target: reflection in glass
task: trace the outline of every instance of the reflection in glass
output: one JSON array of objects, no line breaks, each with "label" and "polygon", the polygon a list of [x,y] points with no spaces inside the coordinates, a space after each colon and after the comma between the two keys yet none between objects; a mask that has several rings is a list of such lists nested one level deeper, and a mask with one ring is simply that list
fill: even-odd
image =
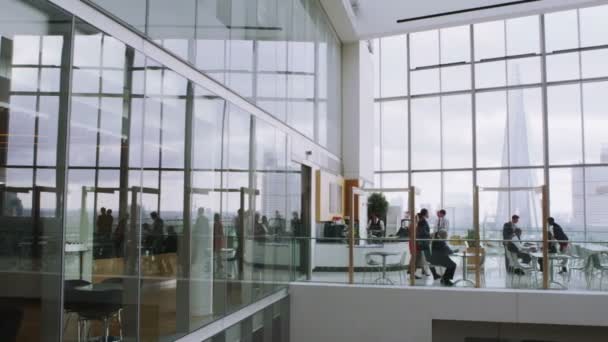
[{"label": "reflection in glass", "polygon": [[66,216],[64,209],[65,173],[56,171],[65,168],[66,135],[67,103],[69,66],[71,18],[45,2],[0,1],[2,15],[0,20],[0,152],[0,269],[3,278],[0,297],[3,332],[3,340],[29,341],[58,340],[61,332],[58,318],[61,314],[60,293],[62,277],[63,231],[61,225]]}]

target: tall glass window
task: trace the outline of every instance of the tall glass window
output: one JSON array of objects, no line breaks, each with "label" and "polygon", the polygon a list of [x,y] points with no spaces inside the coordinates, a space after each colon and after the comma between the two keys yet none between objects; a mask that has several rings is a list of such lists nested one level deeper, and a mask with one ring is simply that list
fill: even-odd
[{"label": "tall glass window", "polygon": [[[608,69],[604,61],[608,55],[608,26],[601,19],[608,7],[605,5],[426,31],[374,40],[376,54],[373,59],[380,89],[375,92],[376,101],[375,132],[380,136],[375,143],[376,187],[386,187],[397,171],[423,192],[421,199],[429,209],[443,208],[451,215],[467,218],[460,228],[463,234],[472,227],[472,213],[461,214],[472,210],[470,195],[474,186],[509,187],[548,185],[550,194],[550,214],[570,229],[573,235],[587,238],[601,239],[608,230],[605,209],[599,209],[604,198],[600,195],[608,185],[600,174],[608,164],[608,141],[605,137],[608,125],[604,102]],[[515,211],[540,234],[539,205],[532,194],[522,195],[510,190],[502,194],[483,193],[480,205],[480,221],[489,234],[481,237],[492,238]],[[405,126],[405,147],[384,136],[391,129],[401,129]],[[407,105],[407,120],[386,110],[398,100]],[[381,88],[385,84],[409,86],[411,93],[388,94]],[[405,170],[394,166],[401,160],[394,156],[406,156],[410,163]],[[405,48],[396,48],[387,42],[405,42]],[[402,66],[408,64],[406,76],[399,82]],[[398,67],[395,60],[403,61]]]}]

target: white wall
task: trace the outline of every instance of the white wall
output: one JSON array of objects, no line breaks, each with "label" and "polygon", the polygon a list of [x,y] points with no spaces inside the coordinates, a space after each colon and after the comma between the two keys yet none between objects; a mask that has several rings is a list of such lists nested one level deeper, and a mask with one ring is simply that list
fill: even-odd
[{"label": "white wall", "polygon": [[608,297],[605,293],[583,292],[468,289],[375,287],[295,283],[290,286],[291,310],[290,308],[291,342],[325,341],[332,342],[346,341],[353,342],[381,341],[386,342],[428,342],[432,341],[432,319],[512,323],[556,324],[590,326],[608,326],[608,317],[605,312],[608,307]]}]

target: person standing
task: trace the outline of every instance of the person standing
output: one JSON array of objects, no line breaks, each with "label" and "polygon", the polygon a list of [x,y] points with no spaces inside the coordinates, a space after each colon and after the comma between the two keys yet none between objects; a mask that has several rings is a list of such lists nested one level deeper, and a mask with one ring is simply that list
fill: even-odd
[{"label": "person standing", "polygon": [[450,224],[449,221],[446,216],[446,212],[443,208],[437,212],[437,218],[436,231],[444,230],[449,236],[449,228]]},{"label": "person standing", "polygon": [[118,222],[117,226],[113,234],[113,239],[115,257],[124,257],[124,242],[125,234],[129,218],[129,214],[125,214]]},{"label": "person standing", "polygon": [[[418,220],[416,232],[417,246],[417,267],[421,267],[425,276],[429,276],[429,273],[424,272],[424,268],[429,260],[431,260],[431,256],[430,243],[431,240],[430,227],[428,223],[429,214],[427,209],[423,208],[420,212],[418,216]],[[433,275],[434,279],[439,279],[440,277],[436,272],[435,268],[431,267],[430,269]]]},{"label": "person standing", "polygon": [[378,217],[376,213],[371,213],[371,218],[369,222],[368,223],[368,235],[372,236],[373,237],[382,237],[384,236],[385,228],[384,222]]},{"label": "person standing", "polygon": [[154,211],[150,215],[153,221],[152,226],[152,233],[153,239],[152,246],[153,254],[158,254],[162,253],[164,238],[164,221],[159,217],[158,213]]},{"label": "person standing", "polygon": [[[559,246],[559,252],[564,254],[567,250],[569,245],[568,241],[569,239],[560,225],[556,223],[554,217],[549,217],[547,221],[549,225],[553,232],[553,237],[557,242]],[[567,266],[568,260],[564,258],[562,262],[562,267],[559,274],[567,273],[567,269],[566,264]]]}]

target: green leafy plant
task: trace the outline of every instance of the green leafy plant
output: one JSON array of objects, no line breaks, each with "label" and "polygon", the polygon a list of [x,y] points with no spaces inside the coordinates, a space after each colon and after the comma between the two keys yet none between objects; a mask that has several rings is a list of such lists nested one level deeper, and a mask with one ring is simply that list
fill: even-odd
[{"label": "green leafy plant", "polygon": [[473,229],[469,229],[471,230],[467,230],[467,232],[466,239],[469,247],[477,247],[477,244],[475,230]]},{"label": "green leafy plant", "polygon": [[379,218],[385,221],[388,210],[389,204],[385,197],[382,193],[372,193],[368,198],[367,204],[368,210],[368,217],[371,217],[372,213],[376,214]]}]

